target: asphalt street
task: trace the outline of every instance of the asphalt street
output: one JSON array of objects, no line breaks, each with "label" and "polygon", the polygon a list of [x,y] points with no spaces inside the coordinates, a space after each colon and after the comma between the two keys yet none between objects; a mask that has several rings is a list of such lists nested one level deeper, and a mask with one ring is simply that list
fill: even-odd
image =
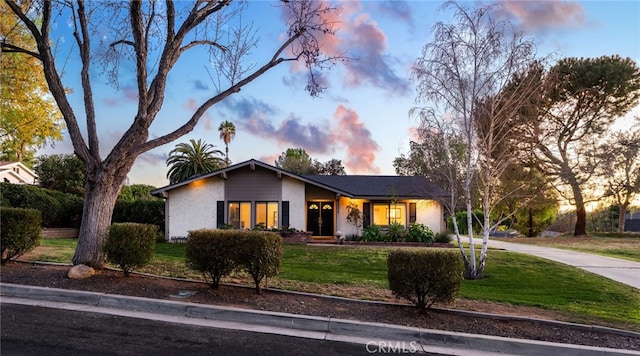
[{"label": "asphalt street", "polygon": [[18,355],[22,356],[37,355],[59,356],[88,355],[94,356],[113,355],[223,355],[227,356],[244,355],[370,355],[392,345],[364,344],[356,344],[235,330],[220,329],[96,313],[3,303],[1,317],[1,347],[0,351],[3,356]]}]

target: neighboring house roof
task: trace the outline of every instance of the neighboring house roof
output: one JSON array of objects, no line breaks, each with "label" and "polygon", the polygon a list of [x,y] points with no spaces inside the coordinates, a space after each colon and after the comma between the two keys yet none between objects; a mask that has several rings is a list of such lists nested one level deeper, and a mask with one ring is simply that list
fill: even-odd
[{"label": "neighboring house roof", "polygon": [[422,176],[374,176],[352,175],[333,176],[319,175],[301,175],[252,159],[247,161],[227,167],[174,184],[159,188],[151,192],[155,196],[166,197],[166,192],[198,180],[216,176],[220,176],[226,179],[226,174],[231,171],[248,166],[253,169],[257,166],[270,170],[279,175],[284,175],[328,190],[347,197],[370,198],[376,199],[385,198],[425,198],[434,199],[448,195],[444,190]]},{"label": "neighboring house roof", "polygon": [[5,179],[10,182],[16,184],[32,184],[36,183],[37,177],[35,173],[22,163],[20,162],[0,161],[0,181],[5,181]]}]

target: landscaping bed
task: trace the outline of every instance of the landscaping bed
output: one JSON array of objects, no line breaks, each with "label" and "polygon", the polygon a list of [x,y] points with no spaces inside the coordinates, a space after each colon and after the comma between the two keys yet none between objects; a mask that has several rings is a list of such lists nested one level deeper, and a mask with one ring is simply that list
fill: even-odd
[{"label": "landscaping bed", "polygon": [[[10,262],[0,268],[0,282],[88,291],[199,303],[231,306],[243,308],[383,323],[488,335],[634,350],[640,350],[640,337],[631,333],[625,335],[577,328],[540,321],[496,318],[442,310],[435,310],[426,315],[420,315],[414,307],[401,304],[387,304],[358,301],[266,289],[263,295],[256,295],[253,288],[228,285],[223,285],[215,291],[202,282],[171,279],[138,274],[125,278],[121,271],[102,270],[94,277],[82,280],[73,280],[66,277],[69,266],[31,264],[31,263]],[[554,312],[527,307],[518,307],[496,303],[460,300],[449,307],[461,310],[472,310],[507,315],[518,315],[543,319],[554,319]],[[182,291],[195,291],[192,296],[182,299],[174,298]]]}]

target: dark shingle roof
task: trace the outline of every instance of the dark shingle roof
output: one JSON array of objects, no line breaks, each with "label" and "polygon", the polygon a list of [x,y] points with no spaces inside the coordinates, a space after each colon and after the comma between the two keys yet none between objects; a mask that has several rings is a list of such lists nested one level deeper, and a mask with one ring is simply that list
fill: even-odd
[{"label": "dark shingle roof", "polygon": [[400,198],[438,198],[448,196],[447,192],[433,183],[423,176],[380,176],[358,175],[305,175],[304,177],[310,180],[350,193],[355,197],[387,197],[391,198],[395,197]]}]

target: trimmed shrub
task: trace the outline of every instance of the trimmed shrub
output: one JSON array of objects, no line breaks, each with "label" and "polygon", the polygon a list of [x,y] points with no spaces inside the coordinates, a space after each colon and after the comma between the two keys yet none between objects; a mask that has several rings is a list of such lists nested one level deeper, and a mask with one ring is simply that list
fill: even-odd
[{"label": "trimmed shrub", "polygon": [[366,242],[375,242],[382,241],[383,237],[380,228],[376,225],[371,225],[363,229],[361,241]]},{"label": "trimmed shrub", "polygon": [[272,232],[250,231],[246,231],[239,240],[239,244],[236,256],[236,263],[247,273],[253,278],[257,295],[262,293],[260,285],[262,279],[278,275],[281,266],[283,250],[282,247],[282,238],[277,234]]},{"label": "trimmed shrub", "polygon": [[414,251],[406,250],[394,250],[389,253],[387,262],[388,266],[388,277],[390,288],[395,296],[407,299],[417,306],[422,314],[436,302],[452,302],[459,291],[463,275],[463,266],[458,253],[453,251],[429,250]]},{"label": "trimmed shrub", "polygon": [[282,247],[282,237],[274,232],[254,230],[224,229],[202,229],[189,232],[186,249],[186,262],[189,267],[202,273],[210,287],[217,289],[221,278],[237,270],[242,270],[252,277],[255,284],[256,294],[262,294],[260,283],[266,277],[272,277],[278,274],[281,266],[283,252]]},{"label": "trimmed shrub", "polygon": [[155,225],[135,223],[115,223],[110,226],[109,231],[109,237],[104,247],[107,257],[107,261],[118,266],[122,269],[125,276],[128,276],[134,267],[140,267],[149,263],[153,257],[155,245],[158,233],[158,227]]},{"label": "trimmed shrub", "polygon": [[201,229],[197,230],[189,231],[188,236],[185,253],[187,266],[192,269],[201,272],[207,284],[214,289],[218,289],[221,278],[229,274],[235,270],[236,265],[234,256],[238,238],[240,234],[240,230],[224,229],[219,229],[215,230],[209,229]]},{"label": "trimmed shrub", "polygon": [[40,211],[33,209],[10,208],[0,207],[1,223],[1,236],[0,240],[1,248],[1,264],[5,264],[9,260],[18,257],[23,254],[32,250],[39,245],[41,234],[41,215]]},{"label": "trimmed shrub", "polygon": [[2,206],[18,208],[35,209],[41,212],[42,226],[47,227],[79,227],[83,208],[83,199],[75,195],[28,185],[21,185],[6,183],[0,183],[0,191]]},{"label": "trimmed shrub", "polygon": [[452,239],[451,233],[449,231],[446,231],[442,232],[435,234],[434,238],[434,242],[443,243],[450,243]]},{"label": "trimmed shrub", "polygon": [[407,241],[414,242],[420,242],[429,243],[434,241],[434,234],[432,230],[427,226],[423,224],[419,223],[413,223],[408,226],[407,232]]},{"label": "trimmed shrub", "polygon": [[132,222],[155,225],[159,227],[160,231],[164,232],[165,224],[165,204],[164,200],[151,200],[143,199],[128,201],[119,199],[115,205],[112,218],[112,223],[127,222]]}]

